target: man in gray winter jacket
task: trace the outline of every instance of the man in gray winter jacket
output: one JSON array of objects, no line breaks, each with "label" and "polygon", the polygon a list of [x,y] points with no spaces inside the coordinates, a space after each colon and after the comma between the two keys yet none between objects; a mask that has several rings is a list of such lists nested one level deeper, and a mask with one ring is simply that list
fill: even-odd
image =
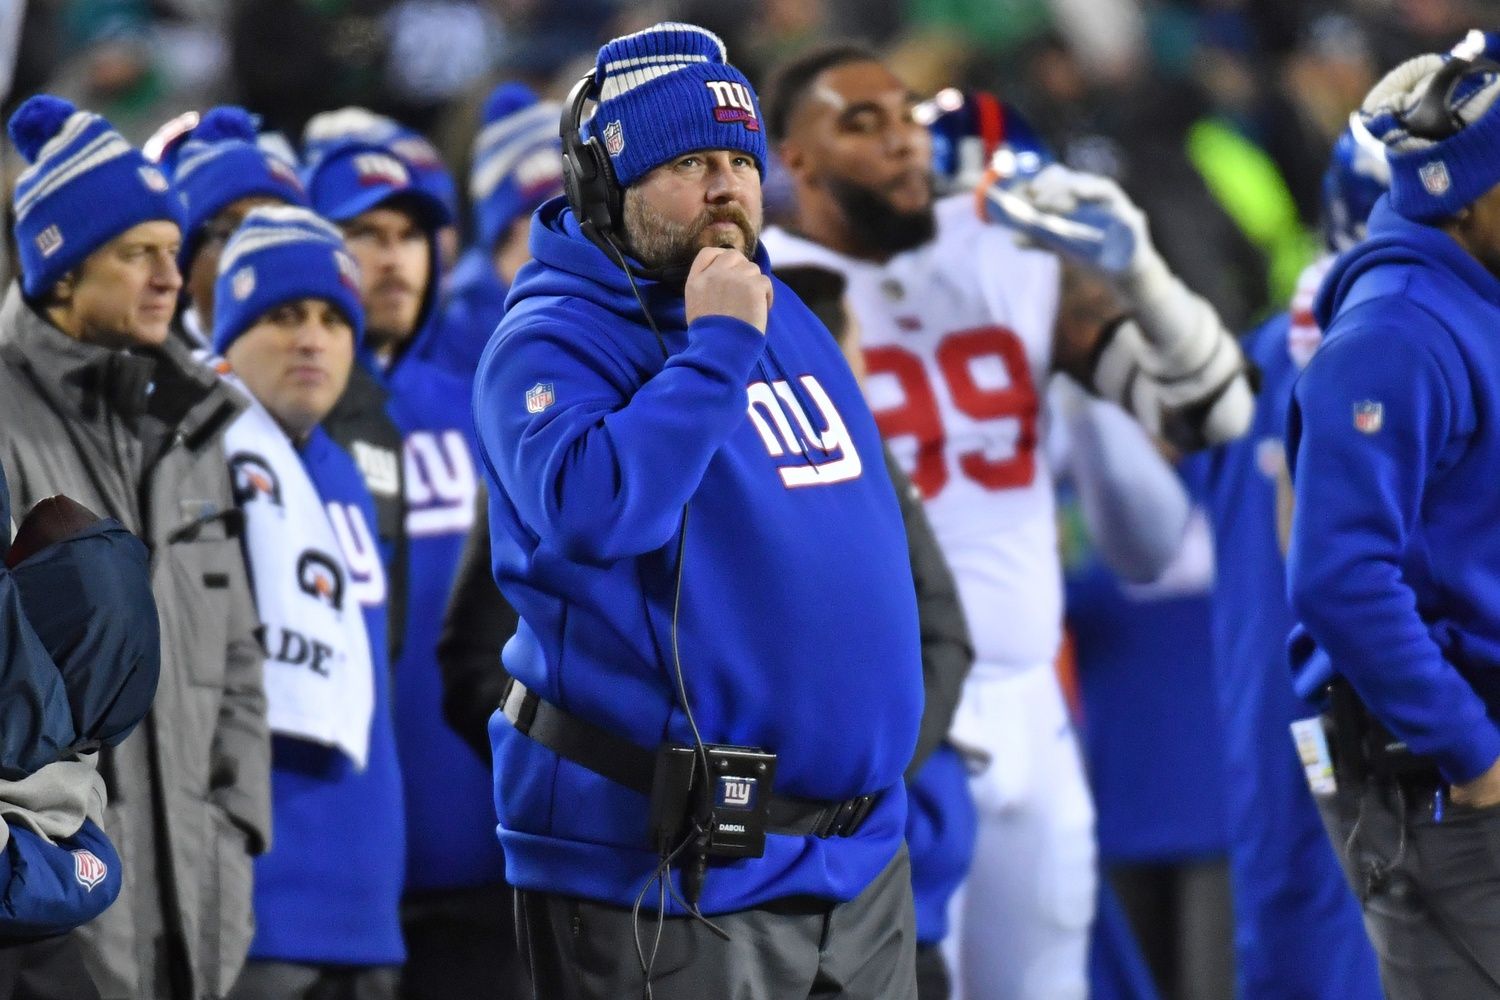
[{"label": "man in gray winter jacket", "polygon": [[125,883],[117,905],[79,932],[90,972],[105,1000],[203,1000],[227,994],[243,962],[251,936],[251,856],[265,849],[269,826],[269,748],[256,621],[247,581],[221,435],[245,404],[167,334],[178,291],[179,206],[166,179],[101,118],[44,95],[24,103],[9,123],[16,146],[32,165],[18,180],[14,203],[22,277],[0,303],[0,452],[18,512],[53,493],[65,493],[98,513],[117,518],[148,544],[161,628],[161,674],[154,705],[141,727],[100,762],[111,799],[105,829],[124,861]]}]

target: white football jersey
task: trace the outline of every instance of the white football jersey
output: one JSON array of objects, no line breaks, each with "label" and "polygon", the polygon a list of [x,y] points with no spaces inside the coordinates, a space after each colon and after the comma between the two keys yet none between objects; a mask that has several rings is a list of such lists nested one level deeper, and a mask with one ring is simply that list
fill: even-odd
[{"label": "white football jersey", "polygon": [[977,669],[1014,669],[1052,662],[1060,639],[1062,594],[1052,478],[1040,445],[1044,386],[1049,375],[1061,269],[1055,256],[1018,246],[1011,232],[978,219],[971,196],[961,195],[937,203],[937,238],[882,265],[847,257],[776,227],[763,233],[773,267],[803,264],[826,267],[846,276],[850,305],[860,326],[869,374],[864,391],[883,437],[924,498],[927,513],[957,581],[975,647]]}]

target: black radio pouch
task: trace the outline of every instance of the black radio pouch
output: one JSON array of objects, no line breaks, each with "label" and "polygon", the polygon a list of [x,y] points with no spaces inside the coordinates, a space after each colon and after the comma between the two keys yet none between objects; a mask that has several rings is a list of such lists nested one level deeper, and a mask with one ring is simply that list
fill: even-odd
[{"label": "black radio pouch", "polygon": [[[704,744],[701,757],[698,746],[690,744],[666,744],[657,751],[650,807],[651,843],[663,857],[678,849],[690,836],[698,839],[693,851],[705,858],[738,859],[763,857],[777,759],[776,755],[756,748]],[[704,757],[707,763],[709,781],[704,781]]]}]

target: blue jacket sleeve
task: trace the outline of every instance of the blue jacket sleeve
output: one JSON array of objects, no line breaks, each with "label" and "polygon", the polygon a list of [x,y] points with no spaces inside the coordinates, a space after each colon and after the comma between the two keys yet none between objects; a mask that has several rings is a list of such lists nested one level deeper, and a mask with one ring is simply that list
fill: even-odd
[{"label": "blue jacket sleeve", "polygon": [[[672,539],[682,507],[697,488],[712,456],[746,416],[746,382],[765,344],[757,328],[726,316],[707,316],[690,325],[688,346],[671,357],[659,372],[635,388],[621,365],[577,328],[548,320],[509,331],[481,365],[474,396],[476,427],[487,467],[529,531],[571,560],[602,564],[653,551]],[[528,408],[528,390],[542,389]]]},{"label": "blue jacket sleeve", "polygon": [[[1297,384],[1292,408],[1295,509],[1288,562],[1290,601],[1301,622],[1377,718],[1416,753],[1434,756],[1446,779],[1457,784],[1477,777],[1500,756],[1500,735],[1477,694],[1444,657],[1419,614],[1416,594],[1403,579],[1402,563],[1420,519],[1425,486],[1439,466],[1445,446],[1463,432],[1463,404],[1469,397],[1468,380],[1449,335],[1423,316],[1376,316],[1369,306],[1362,324],[1325,343]],[[1364,415],[1364,428],[1355,426],[1356,408]]]},{"label": "blue jacket sleeve", "polygon": [[121,863],[110,841],[94,822],[87,819],[76,835],[53,844],[26,828],[11,826],[9,842],[0,858],[0,940],[35,938],[66,932],[96,918],[116,900],[121,887]]}]

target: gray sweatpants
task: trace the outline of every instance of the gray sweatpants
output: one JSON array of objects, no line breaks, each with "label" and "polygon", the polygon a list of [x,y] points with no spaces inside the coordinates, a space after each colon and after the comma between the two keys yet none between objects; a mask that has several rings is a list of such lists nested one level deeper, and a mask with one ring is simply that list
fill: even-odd
[{"label": "gray sweatpants", "polygon": [[1500,1000],[1500,806],[1476,810],[1444,804],[1440,819],[1434,816],[1434,793],[1398,793],[1393,787],[1341,788],[1333,795],[1316,798],[1351,885],[1362,904],[1366,929],[1378,954],[1381,980],[1389,1000]]},{"label": "gray sweatpants", "polygon": [[[650,981],[652,1000],[915,1000],[915,925],[907,854],[904,846],[888,866],[855,900],[839,904],[805,898],[778,900],[766,906],[711,918],[731,939],[724,942],[695,919],[667,918]],[[631,910],[537,892],[519,892],[518,899],[538,1000],[628,1000],[645,996],[645,982],[637,955]],[[657,929],[654,891],[643,905],[639,924],[642,947],[649,952]],[[733,876],[711,870],[708,878]]]}]

